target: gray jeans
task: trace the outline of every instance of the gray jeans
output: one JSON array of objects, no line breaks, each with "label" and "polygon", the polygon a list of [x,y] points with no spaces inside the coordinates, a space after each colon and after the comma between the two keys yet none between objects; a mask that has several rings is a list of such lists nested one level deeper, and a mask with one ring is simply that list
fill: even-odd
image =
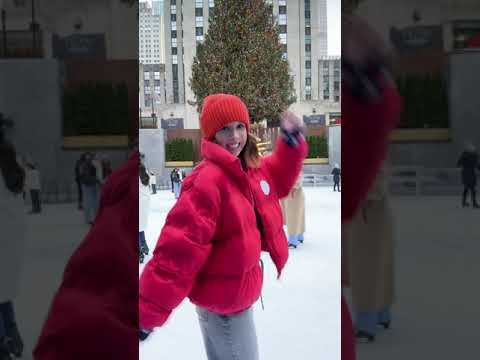
[{"label": "gray jeans", "polygon": [[240,313],[233,315],[220,315],[197,306],[197,311],[208,360],[259,360],[257,338],[253,318],[253,309],[252,307]]}]

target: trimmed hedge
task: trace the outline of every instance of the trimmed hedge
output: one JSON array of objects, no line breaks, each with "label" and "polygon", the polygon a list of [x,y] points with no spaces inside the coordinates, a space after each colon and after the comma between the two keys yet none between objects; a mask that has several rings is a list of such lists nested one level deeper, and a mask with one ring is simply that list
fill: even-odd
[{"label": "trimmed hedge", "polygon": [[307,158],[328,158],[328,141],[326,137],[324,136],[307,136],[306,139],[307,142],[309,147],[309,150]]},{"label": "trimmed hedge", "polygon": [[167,142],[165,146],[166,150],[166,161],[193,161],[194,153],[193,141],[190,139],[176,138]]},{"label": "trimmed hedge", "polygon": [[125,135],[128,133],[129,123],[128,90],[126,84],[113,85],[112,83],[100,82],[89,82],[74,89],[65,92],[63,98],[63,132],[64,136],[94,135]]},{"label": "trimmed hedge", "polygon": [[397,78],[397,86],[402,99],[403,108],[399,128],[449,128],[449,113],[446,81],[439,75],[428,75],[421,76],[415,76],[411,75]]}]

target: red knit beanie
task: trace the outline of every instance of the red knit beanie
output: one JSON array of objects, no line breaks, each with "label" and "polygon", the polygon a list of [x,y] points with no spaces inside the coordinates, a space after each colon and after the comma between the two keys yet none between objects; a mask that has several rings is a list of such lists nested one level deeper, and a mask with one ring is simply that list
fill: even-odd
[{"label": "red knit beanie", "polygon": [[212,139],[218,131],[228,124],[235,121],[241,122],[244,124],[248,131],[250,127],[250,121],[247,107],[244,103],[238,96],[220,93],[207,96],[204,100],[202,111],[200,118],[200,125],[204,138],[208,139]]}]

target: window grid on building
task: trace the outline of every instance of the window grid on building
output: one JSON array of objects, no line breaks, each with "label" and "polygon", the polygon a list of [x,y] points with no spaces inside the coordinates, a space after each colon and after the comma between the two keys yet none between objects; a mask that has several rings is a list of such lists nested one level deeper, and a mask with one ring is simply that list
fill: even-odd
[{"label": "window grid on building", "polygon": [[279,33],[279,38],[281,45],[282,43],[283,50],[282,57],[284,60],[288,60],[287,43],[287,6],[286,1],[279,1],[279,13],[278,17]]},{"label": "window grid on building", "polygon": [[306,100],[312,100],[311,77],[311,62],[312,58],[311,54],[311,19],[310,10],[311,12],[310,4],[310,0],[304,0],[305,14],[305,32],[304,30],[305,36],[305,82],[304,91]]},{"label": "window grid on building", "polygon": [[158,9],[160,3],[157,1],[152,1],[153,8],[146,3],[140,3],[139,12],[139,61],[143,64],[159,64],[162,60],[162,52],[160,51],[161,43],[160,34],[162,30],[161,25],[162,18],[161,15],[162,11]]},{"label": "window grid on building", "polygon": [[341,78],[340,80],[341,75],[340,72],[341,60],[338,58],[328,58],[328,57],[319,61],[319,79],[321,86],[321,92],[323,100],[327,100],[336,102],[340,102],[341,82],[340,84]]},{"label": "window grid on building", "polygon": [[[171,53],[172,79],[173,101],[175,103],[179,103],[179,93],[178,70],[178,50],[177,29],[176,22],[178,17],[177,16],[176,0],[171,0],[170,13],[173,25],[173,19],[175,19],[175,28],[172,24],[171,31]],[[183,15],[184,14],[180,13],[180,21],[184,22],[183,21]],[[182,31],[182,37],[183,35],[183,29]],[[196,0],[197,4],[198,0]]]},{"label": "window grid on building", "polygon": [[[204,25],[203,0],[195,0],[195,34],[196,44],[200,43],[204,41]],[[209,8],[213,8],[212,7],[213,1],[211,3],[209,0]]]}]

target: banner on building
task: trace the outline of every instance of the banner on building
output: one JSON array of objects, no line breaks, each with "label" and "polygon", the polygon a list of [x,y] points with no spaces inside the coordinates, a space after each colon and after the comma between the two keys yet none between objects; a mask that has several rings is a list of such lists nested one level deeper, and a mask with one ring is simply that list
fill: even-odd
[{"label": "banner on building", "polygon": [[330,112],[329,115],[329,124],[332,125],[339,125],[341,120],[341,112]]},{"label": "banner on building", "polygon": [[303,120],[306,125],[321,125],[325,126],[326,124],[325,114],[320,114],[318,115],[308,115],[310,116],[305,115],[303,116]]},{"label": "banner on building", "polygon": [[55,58],[66,59],[71,59],[78,58],[82,59],[89,58],[97,58],[106,59],[106,51],[105,34],[74,34],[65,37],[61,37],[57,35],[53,35],[52,39],[53,45],[53,54]]},{"label": "banner on building", "polygon": [[480,48],[480,20],[457,20],[453,22],[453,27],[454,49],[458,50],[472,48],[476,49]]},{"label": "banner on building", "polygon": [[436,50],[443,50],[443,32],[441,26],[411,26],[400,29],[393,27],[390,30],[390,38],[397,51],[404,53],[414,52],[425,49]]},{"label": "banner on building", "polygon": [[164,129],[183,129],[184,127],[184,119],[182,118],[171,118],[167,119],[161,119],[161,128]]}]

